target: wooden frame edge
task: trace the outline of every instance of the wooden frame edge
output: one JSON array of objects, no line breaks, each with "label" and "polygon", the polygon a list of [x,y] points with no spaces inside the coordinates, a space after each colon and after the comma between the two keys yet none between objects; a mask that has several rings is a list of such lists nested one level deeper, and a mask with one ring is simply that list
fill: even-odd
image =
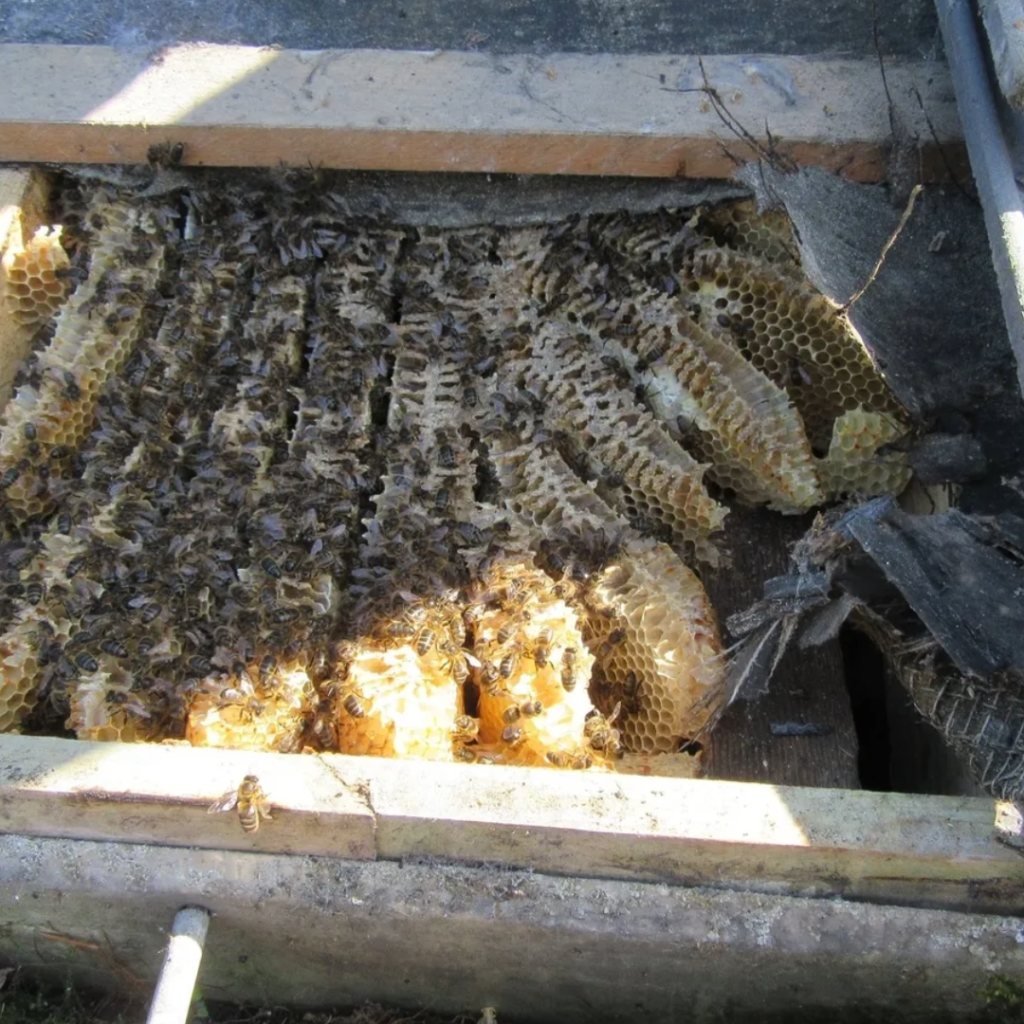
[{"label": "wooden frame edge", "polygon": [[[742,125],[758,143],[799,164],[816,165],[864,182],[884,179],[890,132],[888,101],[876,61],[786,57],[572,54],[504,55],[451,51],[429,53],[385,50],[309,51],[190,44],[149,52],[112,48],[11,44],[0,46],[0,160],[141,164],[153,144],[183,142],[185,164],[216,166],[303,166],[382,170],[725,178],[757,152],[730,129],[703,89],[710,82],[735,125]],[[889,92],[910,135],[920,140],[920,177],[931,181],[966,169],[958,117],[944,64],[896,61],[887,70]]]},{"label": "wooden frame edge", "polygon": [[[0,736],[0,832],[147,844],[398,861],[423,858],[460,862],[493,862],[555,874],[691,884],[1012,913],[1024,911],[1024,858],[997,842],[993,830],[997,809],[995,800],[778,787],[740,783],[376,759],[335,755],[304,756],[159,745],[127,745],[5,735]],[[208,814],[209,805],[249,774],[256,774],[273,806],[273,820],[252,833],[244,832],[235,814]]]}]

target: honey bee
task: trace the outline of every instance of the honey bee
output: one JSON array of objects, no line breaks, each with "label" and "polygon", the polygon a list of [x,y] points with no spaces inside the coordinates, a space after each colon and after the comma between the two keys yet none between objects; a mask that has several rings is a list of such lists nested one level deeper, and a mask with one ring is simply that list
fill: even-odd
[{"label": "honey bee", "polygon": [[626,628],[617,628],[610,632],[600,646],[598,654],[602,659],[607,658],[613,651],[617,647],[625,641],[627,634]]},{"label": "honey bee", "polygon": [[550,750],[545,753],[545,759],[551,766],[562,768],[566,768],[570,766],[571,759],[571,755],[562,750]]},{"label": "honey bee", "polygon": [[98,671],[99,665],[95,658],[86,651],[77,655],[74,660],[76,666],[84,672],[92,673]]},{"label": "honey bee", "polygon": [[504,679],[510,678],[514,673],[518,667],[521,659],[522,652],[522,648],[520,644],[516,644],[507,652],[501,660],[498,667],[499,675]]},{"label": "honey bee", "polygon": [[45,595],[46,589],[38,575],[33,575],[28,581],[26,585],[25,592],[26,600],[33,606],[38,605]]},{"label": "honey bee", "polygon": [[522,711],[520,707],[513,704],[506,708],[502,715],[503,721],[508,724],[513,724],[519,720],[522,716]]},{"label": "honey bee", "polygon": [[813,377],[800,359],[796,357],[791,357],[789,367],[789,384],[795,386],[801,385],[810,387],[814,382]]},{"label": "honey bee", "polygon": [[561,683],[566,692],[572,692],[575,688],[577,684],[576,672],[578,653],[575,647],[568,647],[563,650],[561,677]]},{"label": "honey bee", "polygon": [[503,691],[500,685],[501,676],[498,667],[492,662],[482,662],[481,681],[481,685],[484,691],[488,696],[495,697]]},{"label": "honey bee", "polygon": [[523,702],[519,707],[519,710],[523,716],[532,717],[539,715],[543,712],[543,705],[541,701],[537,700]]},{"label": "honey bee", "polygon": [[6,469],[0,478],[0,490],[5,490],[12,486],[19,478],[21,474],[21,470],[17,466]]},{"label": "honey bee", "polygon": [[365,717],[366,711],[358,695],[353,692],[349,692],[342,701],[342,707],[351,717],[359,719]]},{"label": "honey bee", "polygon": [[583,750],[577,750],[569,756],[569,767],[574,770],[585,770],[589,768],[593,765],[593,758],[589,753]]},{"label": "honey bee", "polygon": [[544,668],[548,665],[550,657],[550,630],[545,630],[541,632],[548,633],[548,639],[546,640],[539,638],[535,641],[531,652],[534,663],[538,669]]},{"label": "honey bee", "polygon": [[502,741],[508,744],[512,747],[518,746],[524,742],[526,737],[525,731],[521,726],[515,725],[509,725],[503,731],[501,735]]},{"label": "honey bee", "polygon": [[266,685],[271,676],[276,673],[278,665],[277,659],[271,654],[267,654],[261,660],[259,667],[259,674],[261,685]]},{"label": "honey bee", "polygon": [[78,401],[82,397],[80,388],[74,374],[69,370],[64,370],[64,387],[61,393],[62,396],[69,401]]},{"label": "honey bee", "polygon": [[414,625],[404,619],[398,619],[387,624],[383,631],[383,638],[385,642],[396,641],[399,643],[403,643],[412,639],[417,635],[417,631]]},{"label": "honey bee", "polygon": [[453,723],[452,731],[453,737],[457,742],[465,744],[476,740],[479,732],[479,720],[469,715],[461,715],[456,717]]},{"label": "honey bee", "polygon": [[509,642],[522,625],[522,618],[514,617],[505,620],[505,621],[499,629],[496,636],[497,643],[502,646]]},{"label": "honey bee", "polygon": [[245,833],[254,833],[258,831],[261,820],[272,821],[271,805],[261,787],[257,775],[246,775],[239,787],[228,792],[209,807],[208,813],[227,812],[237,808],[239,823]]},{"label": "honey bee", "polygon": [[587,719],[584,726],[584,735],[595,750],[603,751],[612,757],[616,757],[621,751],[621,740],[619,731],[612,726],[617,719],[621,710],[621,703],[617,703],[610,716],[606,717],[598,713]]},{"label": "honey bee", "polygon": [[150,623],[162,613],[162,606],[156,603],[150,603],[143,605],[140,616],[140,621],[144,624]]},{"label": "honey bee", "polygon": [[100,647],[103,652],[118,658],[125,658],[129,656],[129,652],[126,646],[116,639],[108,639],[101,642]]},{"label": "honey bee", "polygon": [[477,760],[477,755],[473,749],[460,743],[455,743],[453,750],[453,755],[456,760],[471,764]]},{"label": "honey bee", "polygon": [[273,558],[269,556],[264,556],[260,562],[260,566],[267,575],[274,579],[282,579],[282,571]]},{"label": "honey bee", "polygon": [[430,627],[424,627],[418,633],[415,647],[417,655],[424,658],[434,645],[436,640],[436,632]]},{"label": "honey bee", "polygon": [[642,373],[648,370],[652,365],[660,360],[668,351],[670,347],[670,341],[666,338],[645,351],[644,355],[639,358],[634,366],[635,372]]},{"label": "honey bee", "polygon": [[451,674],[455,682],[459,685],[463,684],[469,677],[469,666],[465,656],[461,656],[454,659],[451,665]]}]

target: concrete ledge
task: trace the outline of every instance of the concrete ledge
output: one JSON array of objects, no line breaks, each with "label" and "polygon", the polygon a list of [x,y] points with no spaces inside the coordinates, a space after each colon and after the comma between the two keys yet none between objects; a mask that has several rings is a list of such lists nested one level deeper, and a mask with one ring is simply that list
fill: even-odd
[{"label": "concrete ledge", "polygon": [[241,854],[7,836],[0,839],[0,892],[4,893],[0,954],[21,963],[145,993],[156,973],[173,915],[184,904],[201,904],[214,912],[199,984],[204,997],[274,1005],[350,1005],[366,999],[454,1014],[490,1005],[506,1018],[593,1024],[641,1018],[650,1024],[754,1015],[759,1021],[799,1010],[842,1021],[844,1008],[861,1019],[963,1019],[983,1008],[985,987],[996,975],[1024,982],[1024,925],[1010,918],[679,888],[631,882],[567,879],[482,867],[346,862],[328,858]]}]

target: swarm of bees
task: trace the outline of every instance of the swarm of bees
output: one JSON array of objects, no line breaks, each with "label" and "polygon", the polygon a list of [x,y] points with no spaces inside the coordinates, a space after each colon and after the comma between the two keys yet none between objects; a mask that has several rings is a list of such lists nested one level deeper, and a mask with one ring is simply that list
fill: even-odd
[{"label": "swarm of bees", "polygon": [[[351,216],[342,196],[284,180],[245,191],[196,183],[171,201],[116,193],[109,185],[68,186],[62,196],[73,292],[19,376],[0,430],[0,664],[0,728],[70,729],[83,738],[370,754],[576,769],[617,765],[624,753],[674,753],[710,721],[723,666],[715,616],[692,565],[716,562],[727,494],[793,513],[842,491],[897,491],[909,476],[902,454],[882,447],[906,432],[906,419],[847,322],[803,281],[784,220],[759,217],[750,204],[638,216],[604,215],[529,228],[419,229]],[[234,800],[254,830],[262,815],[258,782],[247,779]],[[161,168],[179,163],[171,147],[151,156]]]}]

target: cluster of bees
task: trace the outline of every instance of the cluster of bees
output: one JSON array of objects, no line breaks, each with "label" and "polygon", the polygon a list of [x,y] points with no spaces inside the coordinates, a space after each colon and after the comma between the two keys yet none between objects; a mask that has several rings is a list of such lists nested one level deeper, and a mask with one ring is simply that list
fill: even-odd
[{"label": "cluster of bees", "polygon": [[726,494],[796,512],[844,489],[897,490],[909,473],[900,455],[878,452],[905,428],[900,412],[850,328],[800,277],[785,223],[743,204],[711,210],[592,217],[532,228],[419,229],[352,217],[341,196],[285,178],[262,189],[196,184],[173,199],[140,197],[92,183],[63,190],[61,267],[72,292],[55,320],[46,320],[0,427],[0,575],[0,728],[71,728],[79,738],[164,741],[291,751],[311,750],[565,768],[622,766],[632,755],[671,754],[698,735],[713,712],[723,664],[715,616],[692,565],[715,562]]}]

